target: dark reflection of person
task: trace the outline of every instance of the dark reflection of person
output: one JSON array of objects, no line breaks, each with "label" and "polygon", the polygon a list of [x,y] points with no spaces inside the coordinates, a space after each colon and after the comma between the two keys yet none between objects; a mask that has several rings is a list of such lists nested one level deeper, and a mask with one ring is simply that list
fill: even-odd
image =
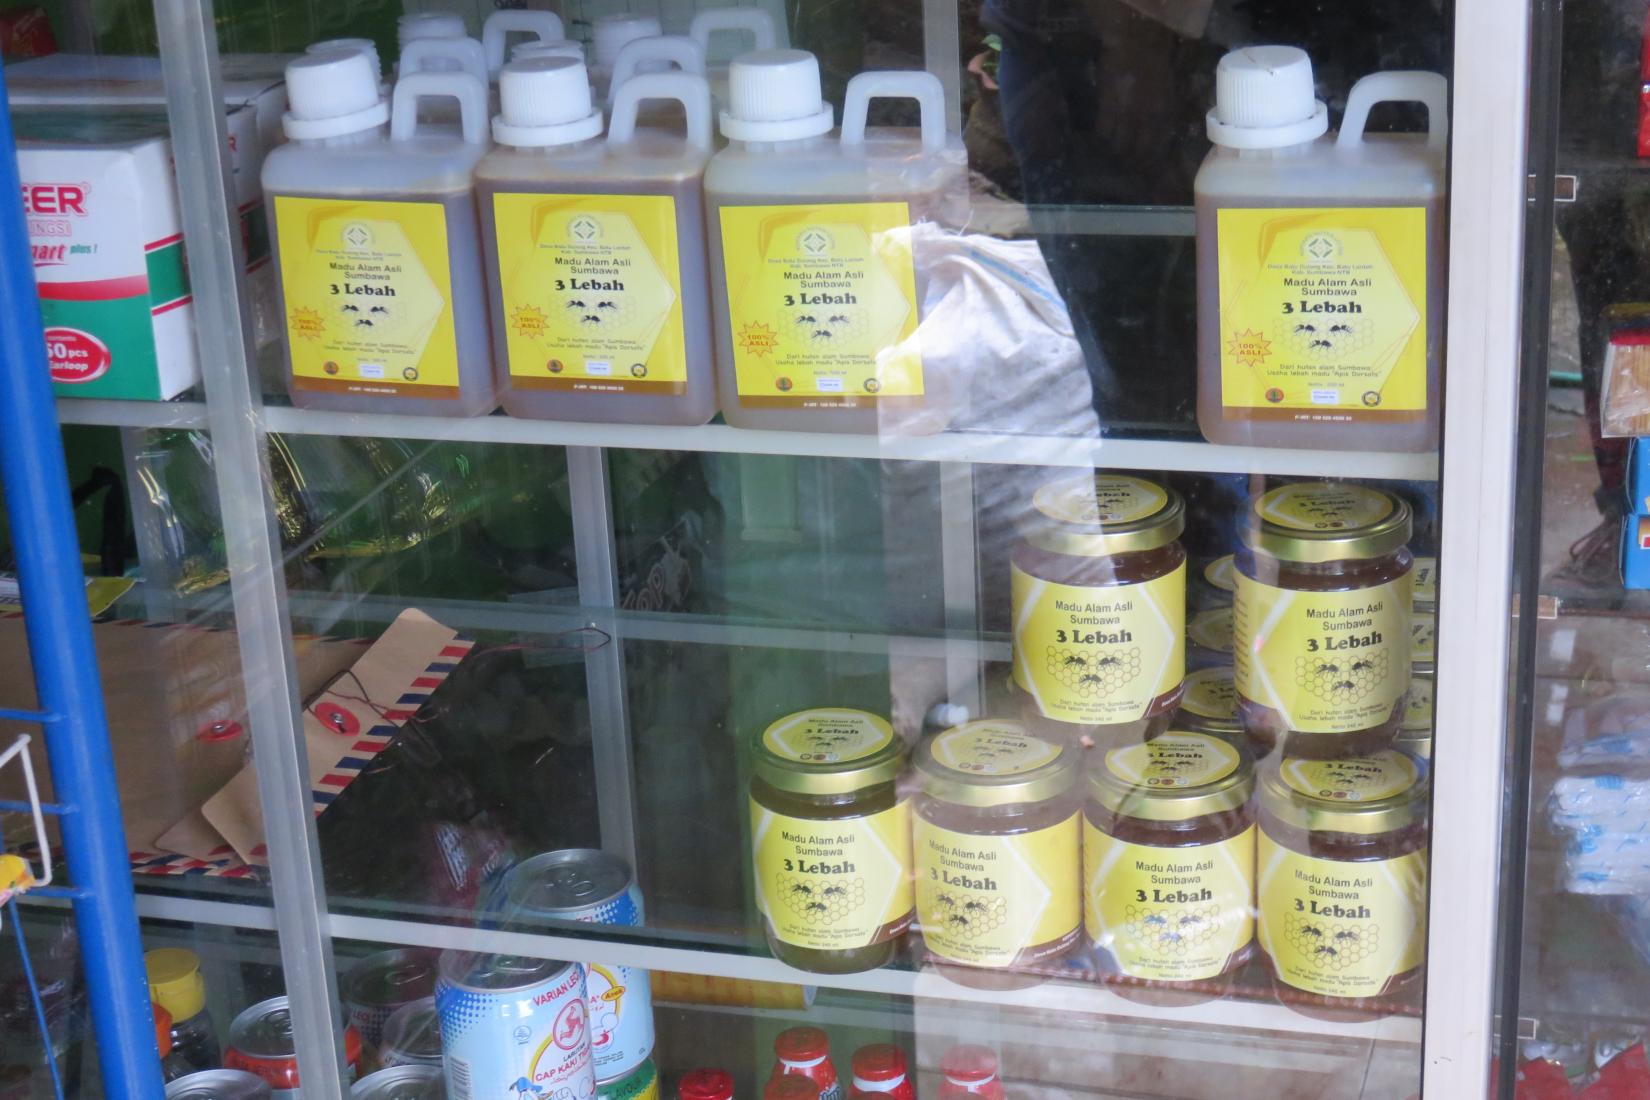
[{"label": "dark reflection of person", "polygon": [[1193,240],[1107,208],[1191,203],[1193,178],[1209,147],[1203,122],[1213,99],[1213,74],[1220,56],[1236,46],[1273,43],[1301,46],[1314,60],[1319,89],[1335,120],[1354,81],[1377,70],[1410,68],[1446,71],[1451,48],[1449,0],[1362,0],[1356,3],[1327,3],[1322,0],[985,0],[981,22],[1002,40],[997,72],[1003,125],[1023,182],[1023,199],[1033,206],[1033,223],[1088,359],[1097,409],[1105,426],[1191,426],[1194,408],[1195,254]]}]

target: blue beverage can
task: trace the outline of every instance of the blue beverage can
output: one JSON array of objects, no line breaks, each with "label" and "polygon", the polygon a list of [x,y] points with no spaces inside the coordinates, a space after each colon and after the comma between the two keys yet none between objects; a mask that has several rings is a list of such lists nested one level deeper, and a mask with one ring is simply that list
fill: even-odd
[{"label": "blue beverage can", "polygon": [[582,965],[504,955],[451,951],[442,954],[435,996],[449,1100],[592,1100],[595,1093],[584,971]]},{"label": "blue beverage can", "polygon": [[[536,855],[512,867],[502,880],[492,906],[496,916],[506,923],[518,920],[568,920],[622,926],[643,925],[643,899],[627,864],[616,856],[593,849],[569,849]],[[589,964],[585,967],[596,1081],[609,1082],[628,1075],[650,1057],[656,1042],[648,971],[621,965]]]}]

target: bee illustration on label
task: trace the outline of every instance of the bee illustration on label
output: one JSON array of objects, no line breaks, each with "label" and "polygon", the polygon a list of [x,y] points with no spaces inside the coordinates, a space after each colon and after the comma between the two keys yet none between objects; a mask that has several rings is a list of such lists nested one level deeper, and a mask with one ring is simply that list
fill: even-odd
[{"label": "bee illustration on label", "polygon": [[581,317],[581,324],[589,325],[592,324],[601,324],[601,320],[600,316],[592,314],[587,314]]},{"label": "bee illustration on label", "polygon": [[369,314],[374,315],[388,315],[389,311],[388,307],[381,305],[375,305],[369,308]]},{"label": "bee illustration on label", "polygon": [[821,328],[815,330],[811,335],[811,339],[816,342],[823,341],[829,341],[833,338],[833,334],[830,329]]},{"label": "bee illustration on label", "polygon": [[598,301],[596,308],[599,311],[605,310],[612,311],[618,308],[616,304],[609,300]]},{"label": "bee illustration on label", "polygon": [[349,303],[345,303],[340,307],[340,311],[344,313],[359,313],[360,311],[358,306]]},{"label": "bee illustration on label", "polygon": [[1295,333],[1313,334],[1317,331],[1316,327],[1310,324],[1304,323],[1296,325],[1294,329]]},{"label": "bee illustration on label", "polygon": [[837,314],[829,317],[827,323],[832,325],[845,324],[849,323],[849,317],[842,314]]},{"label": "bee illustration on label", "polygon": [[1065,657],[1062,663],[1065,667],[1087,667],[1087,659],[1077,654],[1070,654]]},{"label": "bee illustration on label", "polygon": [[355,320],[354,325],[358,328],[370,328],[375,327],[373,321],[367,318],[363,317]]},{"label": "bee illustration on label", "polygon": [[1332,350],[1334,346],[1332,342],[1327,339],[1313,339],[1309,344],[1309,348],[1316,349]]},{"label": "bee illustration on label", "polygon": [[579,299],[570,299],[566,304],[565,308],[583,310],[588,308],[587,304],[583,301]]},{"label": "bee illustration on label", "polygon": [[857,878],[850,881],[836,880],[823,885],[810,884],[793,875],[780,872],[774,880],[780,902],[805,924],[817,926],[839,923],[851,917],[866,902],[866,888],[864,880]]},{"label": "bee illustration on label", "polygon": [[1341,323],[1331,326],[1330,331],[1331,334],[1351,334],[1353,330],[1349,324]]},{"label": "bee illustration on label", "polygon": [[795,318],[794,323],[799,326],[804,325],[816,325],[819,323],[817,318],[809,314],[802,314]]}]

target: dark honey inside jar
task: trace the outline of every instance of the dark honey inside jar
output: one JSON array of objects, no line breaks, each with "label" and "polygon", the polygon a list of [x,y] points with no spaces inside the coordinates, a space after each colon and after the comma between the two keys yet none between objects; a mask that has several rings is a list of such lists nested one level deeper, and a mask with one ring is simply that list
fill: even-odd
[{"label": "dark honey inside jar", "polygon": [[1077,944],[1081,927],[1080,748],[1032,735],[1021,722],[984,719],[941,732],[918,746],[915,766],[921,780],[913,827],[918,919],[927,948],[937,961],[975,969],[977,984],[1003,984],[980,978],[986,972],[1008,973],[1056,960]]},{"label": "dark honey inside jar", "polygon": [[1397,733],[1411,678],[1411,514],[1403,500],[1383,490],[1342,483],[1306,482],[1276,488],[1251,500],[1243,547],[1236,556],[1238,584],[1234,608],[1234,656],[1240,715],[1246,728],[1258,738],[1280,742],[1287,754],[1325,759],[1372,753],[1390,746]]},{"label": "dark honey inside jar", "polygon": [[749,789],[757,902],[769,944],[776,958],[800,969],[837,975],[871,969],[889,962],[912,918],[909,803],[900,798],[895,787],[906,758],[904,746],[885,719],[863,711],[844,708],[818,708],[786,716],[770,725],[754,744],[755,772]]},{"label": "dark honey inside jar", "polygon": [[1086,474],[1054,481],[1038,490],[1011,559],[1013,677],[1025,714],[1039,733],[1052,724],[1070,731],[1139,729],[1172,711],[1179,698],[1185,663],[1186,556],[1178,540],[1184,526],[1184,503],[1176,492],[1141,478],[1108,474]]},{"label": "dark honey inside jar", "polygon": [[1255,780],[1252,759],[1239,744],[1205,733],[1173,729],[1151,741],[1110,750],[1090,768],[1084,830],[1085,927],[1104,974],[1135,989],[1187,995],[1180,1000],[1219,996],[1251,955],[1253,932],[1253,880],[1256,836],[1250,802]]},{"label": "dark honey inside jar", "polygon": [[1403,752],[1389,750],[1367,757],[1328,761],[1283,757],[1261,768],[1257,872],[1258,944],[1283,999],[1301,1010],[1332,1015],[1387,1013],[1418,993],[1425,955],[1427,899],[1427,787],[1425,765]]},{"label": "dark honey inside jar", "polygon": [[1270,753],[1274,746],[1262,736],[1253,736],[1246,729],[1238,714],[1238,700],[1233,669],[1229,666],[1213,666],[1188,672],[1181,702],[1169,728],[1176,730],[1207,733],[1236,744],[1245,744],[1256,759],[1262,759]]}]

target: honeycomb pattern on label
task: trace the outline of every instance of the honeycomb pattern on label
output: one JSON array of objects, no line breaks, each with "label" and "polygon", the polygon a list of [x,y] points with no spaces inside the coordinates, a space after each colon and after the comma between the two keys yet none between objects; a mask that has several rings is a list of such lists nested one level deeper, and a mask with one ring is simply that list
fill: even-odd
[{"label": "honeycomb pattern on label", "polygon": [[1140,676],[1143,662],[1140,648],[1136,647],[1125,650],[1113,650],[1100,654],[1071,647],[1049,646],[1046,652],[1046,671],[1049,676],[1081,697],[1105,698],[1118,692]]},{"label": "honeycomb pattern on label", "polygon": [[1002,928],[1007,922],[1008,899],[1002,897],[986,898],[970,895],[954,895],[941,890],[932,896],[932,910],[948,935],[965,941],[983,938]]},{"label": "honeycomb pattern on label", "polygon": [[1154,908],[1129,904],[1125,910],[1125,927],[1130,937],[1143,946],[1163,956],[1184,956],[1193,950],[1207,946],[1221,931],[1221,907],[1216,905],[1193,908]]},{"label": "honeycomb pattern on label", "polygon": [[1374,343],[1374,326],[1367,320],[1355,317],[1343,318],[1332,315],[1321,318],[1307,318],[1294,315],[1276,322],[1272,332],[1276,344],[1306,358],[1322,361],[1333,361],[1368,351]]},{"label": "honeycomb pattern on label", "polygon": [[1390,662],[1388,654],[1380,649],[1364,654],[1341,657],[1309,656],[1297,657],[1295,663],[1295,685],[1302,692],[1327,703],[1344,705],[1361,702],[1377,692],[1388,678]]},{"label": "honeycomb pattern on label", "polygon": [[1313,965],[1335,971],[1339,971],[1358,966],[1376,954],[1380,946],[1380,930],[1378,925],[1367,921],[1347,922],[1326,921],[1308,914],[1291,914],[1286,916],[1284,924],[1284,938],[1301,959],[1310,961]]},{"label": "honeycomb pattern on label", "polygon": [[834,880],[821,883],[790,874],[780,873],[775,876],[775,893],[783,905],[805,924],[824,926],[842,922],[866,902],[866,887],[863,878],[856,878],[849,882]]},{"label": "honeycomb pattern on label", "polygon": [[634,296],[621,291],[592,290],[564,292],[562,296],[563,317],[551,319],[553,324],[558,323],[582,334],[600,334],[610,331],[627,331],[638,322],[638,310]]}]

